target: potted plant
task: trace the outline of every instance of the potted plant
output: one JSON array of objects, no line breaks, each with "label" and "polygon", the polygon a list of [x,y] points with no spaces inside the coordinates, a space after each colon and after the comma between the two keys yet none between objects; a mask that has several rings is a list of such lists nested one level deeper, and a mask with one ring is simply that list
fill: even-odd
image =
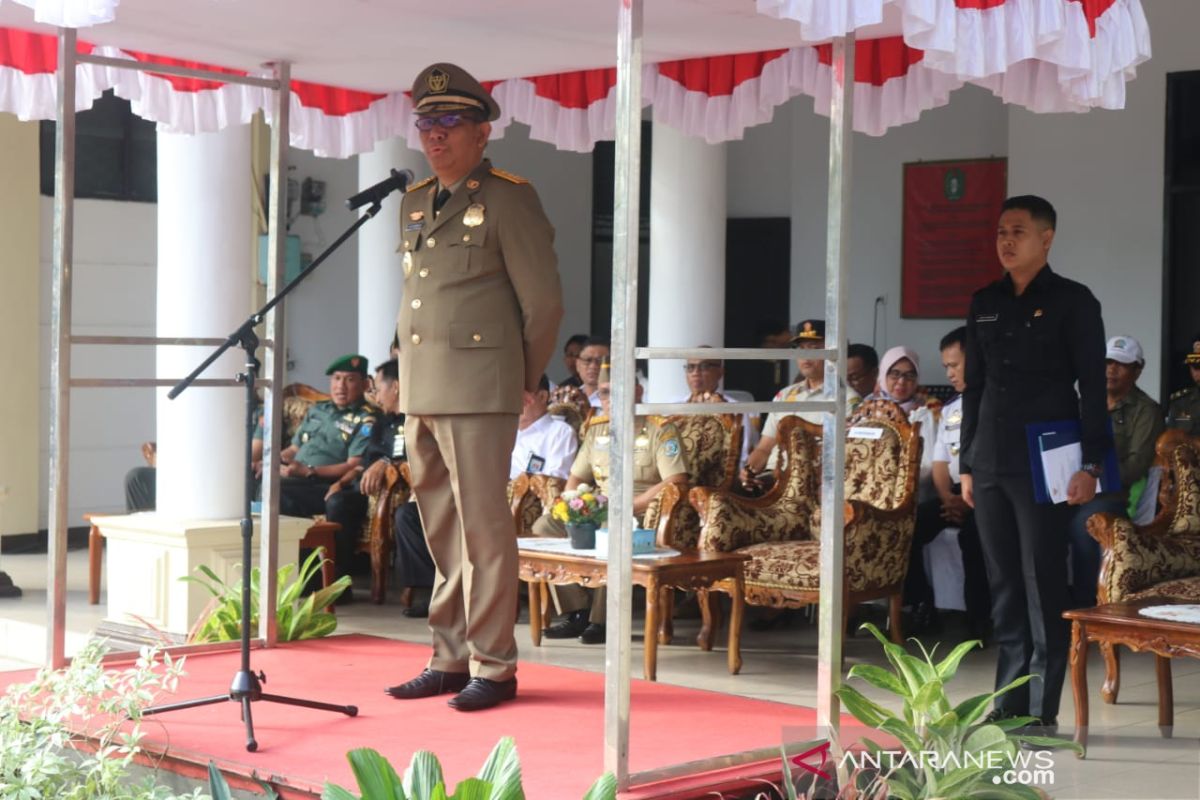
[{"label": "potted plant", "polygon": [[595,530],[606,522],[608,498],[587,484],[580,484],[577,488],[563,492],[552,506],[552,516],[565,525],[573,549],[595,549]]}]

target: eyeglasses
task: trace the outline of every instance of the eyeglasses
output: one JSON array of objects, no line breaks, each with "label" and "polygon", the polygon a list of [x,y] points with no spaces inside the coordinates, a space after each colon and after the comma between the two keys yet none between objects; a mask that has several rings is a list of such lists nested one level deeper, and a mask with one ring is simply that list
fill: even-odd
[{"label": "eyeglasses", "polygon": [[721,368],[721,362],[715,361],[704,361],[695,363],[688,363],[683,366],[686,373],[693,373],[702,370],[709,371]]},{"label": "eyeglasses", "polygon": [[917,381],[918,375],[915,371],[901,371],[892,369],[887,372],[886,377],[891,380],[913,382]]},{"label": "eyeglasses", "polygon": [[422,132],[427,132],[432,130],[436,126],[448,129],[456,127],[466,121],[474,121],[474,118],[470,115],[462,113],[449,113],[437,116],[428,116],[418,117],[414,123],[418,130]]},{"label": "eyeglasses", "polygon": [[600,357],[592,357],[590,358],[578,357],[576,362],[586,365],[598,365],[603,363],[603,359]]}]

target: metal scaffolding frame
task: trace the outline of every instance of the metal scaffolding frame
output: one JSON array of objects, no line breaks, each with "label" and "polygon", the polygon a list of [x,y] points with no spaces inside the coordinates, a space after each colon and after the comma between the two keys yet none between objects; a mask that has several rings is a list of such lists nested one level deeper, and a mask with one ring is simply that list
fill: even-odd
[{"label": "metal scaffolding frame", "polygon": [[[823,413],[820,582],[818,666],[818,727],[836,733],[843,632],[841,626],[846,410],[844,325],[850,183],[854,35],[833,41],[826,273],[826,340],[837,345],[805,354],[826,361],[822,400],[709,404],[635,404],[635,359],[711,358],[769,360],[794,357],[792,350],[730,348],[726,349],[636,348],[639,185],[641,146],[643,0],[618,0],[616,141],[612,328],[612,425],[608,616],[611,630],[605,647],[604,767],[615,774],[620,789],[697,772],[770,759],[780,754],[776,746],[630,774],[629,745],[632,577],[632,440],[635,414],[757,413],[764,411],[817,411]],[[58,57],[58,118],[55,173],[50,416],[50,522],[47,662],[54,668],[64,665],[67,510],[70,388],[110,386],[167,386],[176,382],[164,379],[70,379],[70,349],[73,344],[179,345],[220,344],[224,339],[71,336],[74,192],[75,64],[90,63],[135,70],[152,69],[150,64],[76,53],[74,29],[60,29]],[[282,406],[283,361],[273,343],[285,340],[284,303],[266,317],[266,428],[271,438],[266,455],[260,562],[266,584],[261,594],[259,646],[274,645],[279,481],[277,466]],[[152,71],[264,87],[274,90],[275,104],[271,135],[268,296],[274,296],[284,278],[285,182],[290,100],[290,64],[276,62],[271,80],[155,64]],[[201,645],[171,648],[172,654],[237,649],[237,642],[225,646]],[[235,386],[233,380],[197,380],[196,386]]]},{"label": "metal scaffolding frame", "polygon": [[[268,244],[271,261],[266,292],[272,297],[283,284],[285,263],[285,182],[290,96],[290,69],[287,63],[273,64],[274,78],[244,76],[169,65],[153,65],[77,52],[75,28],[58,29],[57,111],[53,229],[49,435],[49,500],[47,582],[47,644],[45,660],[52,669],[65,666],[67,516],[69,491],[68,470],[70,393],[72,388],[172,387],[178,380],[161,378],[71,378],[71,349],[73,345],[173,346],[221,345],[226,339],[199,337],[81,336],[72,335],[74,241],[75,107],[76,64],[85,63],[257,86],[275,90],[275,121],[272,125]],[[274,341],[284,341],[284,311],[282,303],[266,316],[265,378],[258,382],[265,388],[266,422],[271,440],[264,466],[263,510],[260,525],[260,563],[265,584],[261,597],[259,636],[252,641],[255,646],[272,646],[276,641],[276,599],[278,516],[275,500],[279,490],[278,463],[282,409],[283,357],[277,357]],[[239,642],[171,647],[172,655],[238,649]],[[195,380],[193,387],[240,387],[234,379],[208,379]],[[109,660],[122,658],[124,654],[111,654]]]},{"label": "metal scaffolding frame", "polygon": [[821,497],[819,638],[818,651],[818,736],[834,735],[838,729],[839,705],[835,693],[841,678],[845,436],[846,432],[846,344],[843,332],[845,311],[844,289],[848,259],[848,206],[850,195],[851,118],[855,48],[853,34],[833,41],[826,269],[826,341],[834,346],[805,353],[825,360],[824,394],[822,400],[702,404],[668,403],[635,404],[635,358],[726,358],[768,360],[794,357],[794,351],[773,349],[701,349],[636,347],[639,197],[643,15],[643,0],[618,0],[618,11],[611,363],[610,495],[607,610],[610,630],[605,649],[605,769],[615,774],[619,790],[683,775],[778,757],[778,747],[747,751],[639,773],[629,773],[629,747],[632,578],[632,433],[635,429],[635,415],[731,413],[770,411],[818,411],[823,413]]}]

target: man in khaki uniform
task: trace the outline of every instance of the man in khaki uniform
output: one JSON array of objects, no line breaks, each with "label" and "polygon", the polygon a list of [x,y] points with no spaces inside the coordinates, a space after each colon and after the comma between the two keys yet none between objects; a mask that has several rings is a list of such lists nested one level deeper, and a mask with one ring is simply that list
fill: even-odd
[{"label": "man in khaki uniform", "polygon": [[437,573],[428,614],[435,652],[420,676],[386,691],[395,698],[408,699],[458,692],[448,704],[463,712],[487,708],[515,697],[517,649],[513,632],[518,579],[516,542],[505,498],[506,478],[525,393],[535,391],[555,347],[563,303],[551,228],[533,188],[526,180],[493,168],[483,155],[499,107],[486,89],[460,67],[439,62],[423,70],[411,88],[421,143],[434,175],[410,187],[400,207],[405,296],[398,316],[400,411],[406,414],[405,433],[418,507]]},{"label": "man in khaki uniform", "polygon": [[1192,351],[1184,358],[1194,385],[1177,391],[1170,395],[1166,427],[1172,429],[1180,429],[1193,436],[1200,435],[1200,332],[1193,338]]},{"label": "man in khaki uniform", "polygon": [[[687,467],[679,434],[674,425],[660,416],[636,417],[635,428],[638,432],[634,442],[633,511],[640,519],[665,483],[687,483]],[[610,384],[608,364],[601,369],[598,392],[602,405],[601,416],[593,417],[588,423],[565,488],[571,490],[584,483],[596,486],[602,494],[609,495],[610,458],[609,447]],[[589,612],[588,592],[579,585],[551,586],[558,609],[566,618],[544,631],[547,638],[571,638],[577,636],[583,644],[597,644],[605,642],[605,593],[603,587],[596,590]],[[535,536],[562,537],[567,535],[565,525],[546,513],[535,522],[532,531]],[[636,402],[641,402],[642,390],[639,383],[635,390]]]}]

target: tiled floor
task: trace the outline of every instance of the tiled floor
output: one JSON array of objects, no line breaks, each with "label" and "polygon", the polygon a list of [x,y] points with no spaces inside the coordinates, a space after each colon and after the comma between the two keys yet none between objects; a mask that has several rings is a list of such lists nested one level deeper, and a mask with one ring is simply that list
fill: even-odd
[{"label": "tiled floor", "polygon": [[[1120,703],[1106,706],[1098,697],[1104,670],[1093,648],[1089,671],[1091,724],[1089,753],[1085,761],[1065,753],[1053,754],[1054,784],[1044,787],[1052,797],[1134,800],[1144,798],[1200,798],[1200,660],[1183,658],[1173,661],[1176,728],[1172,739],[1161,739],[1156,724],[1157,691],[1152,656],[1123,652]],[[663,682],[808,706],[816,704],[816,628],[799,615],[788,625],[765,632],[746,631],[743,636],[743,669],[738,676],[728,675],[722,641],[712,653],[702,653],[692,644],[700,622],[687,618],[677,620],[675,644],[659,648],[658,677]],[[0,600],[0,669],[26,668],[41,662],[45,651],[45,555],[3,556],[2,567],[26,593],[20,600]],[[339,610],[339,631],[372,634],[418,642],[429,640],[425,622],[402,617],[393,596],[384,607],[360,603]],[[86,604],[86,551],[74,551],[68,557],[68,653],[76,651],[104,616],[104,607]],[[544,640],[541,647],[533,648],[524,622],[517,628],[521,659],[598,671],[603,670],[604,648],[567,641]],[[992,690],[995,650],[973,651],[965,660],[949,690],[955,702]],[[886,664],[880,648],[867,634],[860,634],[845,642],[846,669],[857,663]],[[1063,732],[1069,735],[1075,713],[1068,680],[1060,716]],[[633,671],[639,677],[641,664],[640,623],[634,623]],[[892,698],[872,689],[866,693],[890,707]]]}]

